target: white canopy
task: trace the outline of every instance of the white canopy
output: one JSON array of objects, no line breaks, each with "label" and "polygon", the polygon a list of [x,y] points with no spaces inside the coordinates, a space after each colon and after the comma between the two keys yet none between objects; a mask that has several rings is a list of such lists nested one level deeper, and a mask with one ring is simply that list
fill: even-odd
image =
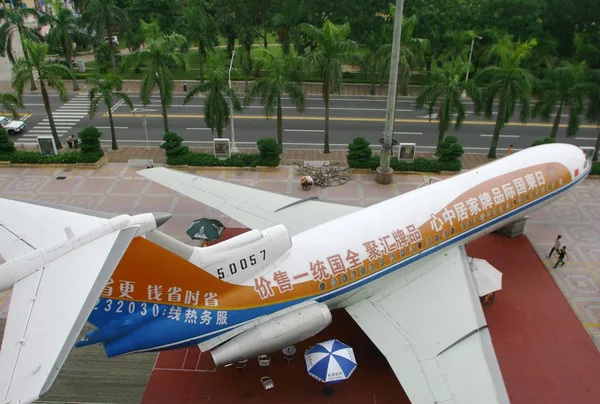
[{"label": "white canopy", "polygon": [[470,264],[477,291],[480,297],[496,291],[502,289],[502,273],[499,271],[485,260],[481,259],[473,258]]}]

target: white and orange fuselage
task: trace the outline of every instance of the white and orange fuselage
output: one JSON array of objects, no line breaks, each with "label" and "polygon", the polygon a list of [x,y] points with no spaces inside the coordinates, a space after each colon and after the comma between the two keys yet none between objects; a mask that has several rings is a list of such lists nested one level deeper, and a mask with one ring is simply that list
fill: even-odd
[{"label": "white and orange fuselage", "polygon": [[[109,356],[197,344],[253,320],[308,301],[324,303],[331,309],[345,307],[368,297],[383,283],[411,272],[411,267],[426,264],[428,257],[450,247],[463,244],[521,218],[547,204],[584,179],[591,167],[580,147],[561,144],[554,144],[527,149],[470,171],[384,201],[290,237],[282,226],[264,232],[254,231],[238,237],[249,240],[245,248],[233,238],[213,247],[199,249],[187,260],[140,237],[134,239],[89,319],[98,329],[94,338],[91,333],[89,343],[102,341]],[[202,268],[203,259],[211,254],[211,250],[220,257],[217,263]]]}]

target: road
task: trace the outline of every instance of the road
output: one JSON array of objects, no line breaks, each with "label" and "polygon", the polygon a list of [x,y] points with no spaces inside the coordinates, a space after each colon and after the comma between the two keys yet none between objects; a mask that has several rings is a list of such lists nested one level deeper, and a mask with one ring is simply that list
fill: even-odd
[{"label": "road", "polygon": [[[330,117],[330,143],[334,149],[345,148],[352,139],[358,136],[364,137],[374,145],[378,145],[384,128],[386,97],[339,96],[332,99]],[[164,133],[158,96],[152,97],[150,105],[142,106],[138,95],[130,94],[135,109],[132,113],[126,105],[118,104],[113,108],[113,112],[119,145],[146,145],[146,138],[141,116],[146,115],[148,140],[150,145],[160,145]],[[290,148],[322,148],[324,131],[324,104],[320,96],[307,96],[306,111],[299,114],[289,99],[284,99],[284,145]],[[414,97],[399,97],[393,138],[399,142],[414,143],[423,150],[434,149],[437,141],[437,121],[430,122],[427,111],[415,109]],[[104,134],[102,141],[105,145],[110,143],[110,133],[105,108],[101,108],[94,119],[89,119],[87,113],[89,102],[85,93],[73,94],[68,102],[64,103],[56,96],[51,97],[54,116],[60,136],[63,140],[71,133],[75,133],[88,126],[97,126]],[[216,135],[206,128],[203,118],[204,97],[196,97],[189,105],[182,105],[185,95],[176,92],[169,114],[170,130],[180,134],[190,146],[208,146]],[[254,144],[260,137],[276,137],[276,121],[274,116],[269,120],[265,119],[263,107],[257,102],[234,115],[235,136],[239,148]],[[492,137],[494,121],[487,120],[482,116],[474,115],[472,102],[466,102],[468,115],[460,130],[447,132],[459,137],[461,143],[468,152],[486,153]],[[553,123],[536,121],[521,125],[516,117],[501,133],[499,149],[506,149],[510,143],[517,149],[531,146],[533,141],[549,135]],[[12,141],[24,143],[35,143],[38,135],[50,135],[49,125],[40,95],[24,95],[25,110],[28,114],[27,121],[28,128],[23,134],[13,137]],[[585,146],[594,146],[598,131],[595,125],[584,122],[577,136],[573,138],[566,138],[564,126],[559,130],[558,141]],[[224,130],[224,136],[230,137],[230,126]],[[568,118],[565,113],[561,121],[566,124]]]}]

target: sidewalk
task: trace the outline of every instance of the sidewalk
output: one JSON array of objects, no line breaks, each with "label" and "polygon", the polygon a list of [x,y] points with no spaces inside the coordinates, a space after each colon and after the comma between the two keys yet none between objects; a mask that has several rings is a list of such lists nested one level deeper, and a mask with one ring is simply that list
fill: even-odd
[{"label": "sidewalk", "polygon": [[[152,159],[155,164],[163,164],[167,161],[163,150],[157,147],[152,147],[149,149],[142,147],[123,147],[118,150],[114,151],[109,148],[103,148],[108,156],[108,161],[114,163],[126,163],[130,159]],[[321,150],[311,149],[288,149],[283,152],[281,156],[281,165],[291,165],[294,161],[319,160],[346,163],[347,150],[335,150],[328,154],[324,154]],[[461,159],[463,164],[463,169],[469,169],[494,161],[481,154],[464,154]],[[196,152],[213,153],[212,148],[190,148],[190,150]],[[433,158],[433,153],[417,153],[417,157]],[[256,153],[258,149],[239,149],[243,153]]]}]

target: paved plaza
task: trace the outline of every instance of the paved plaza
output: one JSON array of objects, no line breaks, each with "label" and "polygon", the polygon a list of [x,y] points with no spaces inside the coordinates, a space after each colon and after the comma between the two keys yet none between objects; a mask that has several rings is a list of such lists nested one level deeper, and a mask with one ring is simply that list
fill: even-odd
[{"label": "paved plaza", "polygon": [[[193,219],[203,217],[212,217],[223,221],[226,226],[237,227],[241,225],[217,211],[154,183],[136,174],[137,170],[122,163],[109,163],[98,169],[26,168],[0,168],[0,196],[49,202],[114,213],[170,212],[173,216],[162,230],[183,242],[193,243],[184,232]],[[595,344],[600,350],[600,179],[588,179],[570,193],[551,205],[533,214],[527,223],[526,232],[533,245]],[[388,186],[376,185],[373,174],[352,174],[352,180],[342,186],[323,189],[316,187],[307,192],[301,190],[298,175],[291,166],[284,166],[278,171],[195,170],[195,174],[303,198],[317,196],[324,200],[360,206],[367,206],[414,189],[430,177],[416,174],[396,175],[394,184]],[[557,234],[562,234],[564,243],[568,247],[569,259],[564,267],[553,269],[554,261],[546,257]],[[143,394],[145,385],[141,379],[149,377],[150,366],[136,386],[137,390],[121,402],[134,401]],[[9,292],[0,295],[0,318],[6,317],[10,296]],[[77,375],[76,367],[69,367],[70,358],[82,354],[78,352],[71,355],[64,370]],[[147,364],[153,363],[155,355],[150,354],[142,360]],[[51,399],[68,400],[68,395],[58,394]],[[95,355],[101,358],[102,350],[99,346]],[[57,387],[62,379],[60,374]],[[434,175],[440,179],[444,175]]]}]

